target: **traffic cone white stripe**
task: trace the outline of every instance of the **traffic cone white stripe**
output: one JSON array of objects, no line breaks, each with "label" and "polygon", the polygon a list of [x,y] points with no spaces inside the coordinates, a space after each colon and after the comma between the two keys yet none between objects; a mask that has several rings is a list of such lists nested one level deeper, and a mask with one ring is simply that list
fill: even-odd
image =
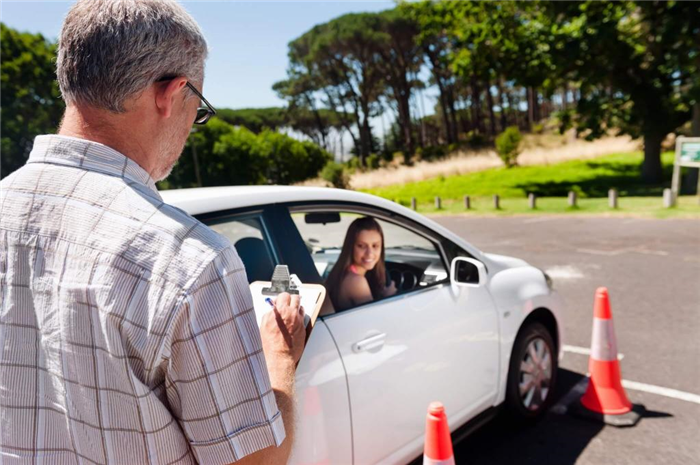
[{"label": "traffic cone white stripe", "polygon": [[611,319],[604,319],[594,318],[593,325],[593,332],[591,352],[591,357],[596,360],[603,361],[617,361],[617,346],[613,322]]}]

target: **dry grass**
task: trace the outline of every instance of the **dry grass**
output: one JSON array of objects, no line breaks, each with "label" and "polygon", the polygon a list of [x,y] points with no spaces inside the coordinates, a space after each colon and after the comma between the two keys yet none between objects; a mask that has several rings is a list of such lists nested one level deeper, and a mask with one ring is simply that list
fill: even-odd
[{"label": "dry grass", "polygon": [[[501,161],[493,150],[476,152],[460,151],[445,159],[434,162],[419,162],[411,166],[392,166],[368,172],[358,172],[351,177],[351,185],[353,189],[367,189],[420,181],[442,176],[458,175],[503,166]],[[519,165],[541,165],[577,159],[589,159],[613,153],[621,153],[639,150],[639,141],[633,141],[628,137],[611,137],[589,142],[577,140],[563,144],[561,139],[539,141],[525,140],[525,149],[518,159]],[[322,179],[306,182],[305,185],[325,185]]]}]

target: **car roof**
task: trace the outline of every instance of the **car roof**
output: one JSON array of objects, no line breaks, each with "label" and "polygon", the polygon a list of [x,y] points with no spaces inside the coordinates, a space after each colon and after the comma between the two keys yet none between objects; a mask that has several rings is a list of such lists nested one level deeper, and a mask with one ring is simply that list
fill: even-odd
[{"label": "car roof", "polygon": [[395,203],[382,198],[350,190],[318,187],[284,186],[224,186],[218,187],[195,188],[159,191],[166,203],[174,205],[192,215],[225,210],[293,202],[320,201],[358,202],[380,207],[391,210],[400,210],[405,215],[407,209]]},{"label": "car roof", "polygon": [[377,196],[351,190],[319,187],[285,186],[278,186],[227,186],[181,189],[160,191],[161,196],[166,203],[176,206],[191,215],[268,205],[301,202],[344,202],[357,203],[381,208],[398,214],[429,227],[439,233],[453,241],[462,244],[474,255],[483,256],[480,251],[437,223],[399,204]]}]

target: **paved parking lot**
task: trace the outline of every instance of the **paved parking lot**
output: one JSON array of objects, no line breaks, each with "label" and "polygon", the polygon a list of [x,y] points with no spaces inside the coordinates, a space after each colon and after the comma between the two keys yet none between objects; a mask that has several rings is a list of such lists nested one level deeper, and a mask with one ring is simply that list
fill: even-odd
[{"label": "paved parking lot", "polygon": [[516,428],[500,419],[455,446],[457,463],[472,464],[679,464],[700,463],[700,220],[659,220],[620,218],[567,218],[542,216],[502,218],[438,217],[433,218],[484,251],[516,256],[546,270],[552,277],[566,304],[565,336],[567,345],[560,375],[560,388],[555,395],[561,400],[587,373],[588,356],[584,353],[590,346],[593,298],[597,286],[609,287],[619,352],[625,355],[621,363],[623,378],[628,382],[627,393],[633,403],[643,403],[649,411],[636,428],[622,429],[605,427],[565,414],[549,413],[543,421],[529,428]]}]

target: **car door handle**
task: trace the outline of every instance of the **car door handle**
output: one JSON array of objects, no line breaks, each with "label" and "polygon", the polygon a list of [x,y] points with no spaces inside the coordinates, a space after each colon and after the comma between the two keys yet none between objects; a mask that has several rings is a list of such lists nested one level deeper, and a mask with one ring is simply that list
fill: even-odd
[{"label": "car door handle", "polygon": [[378,348],[384,345],[386,337],[386,333],[382,333],[380,334],[374,335],[360,341],[354,344],[352,348],[354,353],[360,352]]}]

